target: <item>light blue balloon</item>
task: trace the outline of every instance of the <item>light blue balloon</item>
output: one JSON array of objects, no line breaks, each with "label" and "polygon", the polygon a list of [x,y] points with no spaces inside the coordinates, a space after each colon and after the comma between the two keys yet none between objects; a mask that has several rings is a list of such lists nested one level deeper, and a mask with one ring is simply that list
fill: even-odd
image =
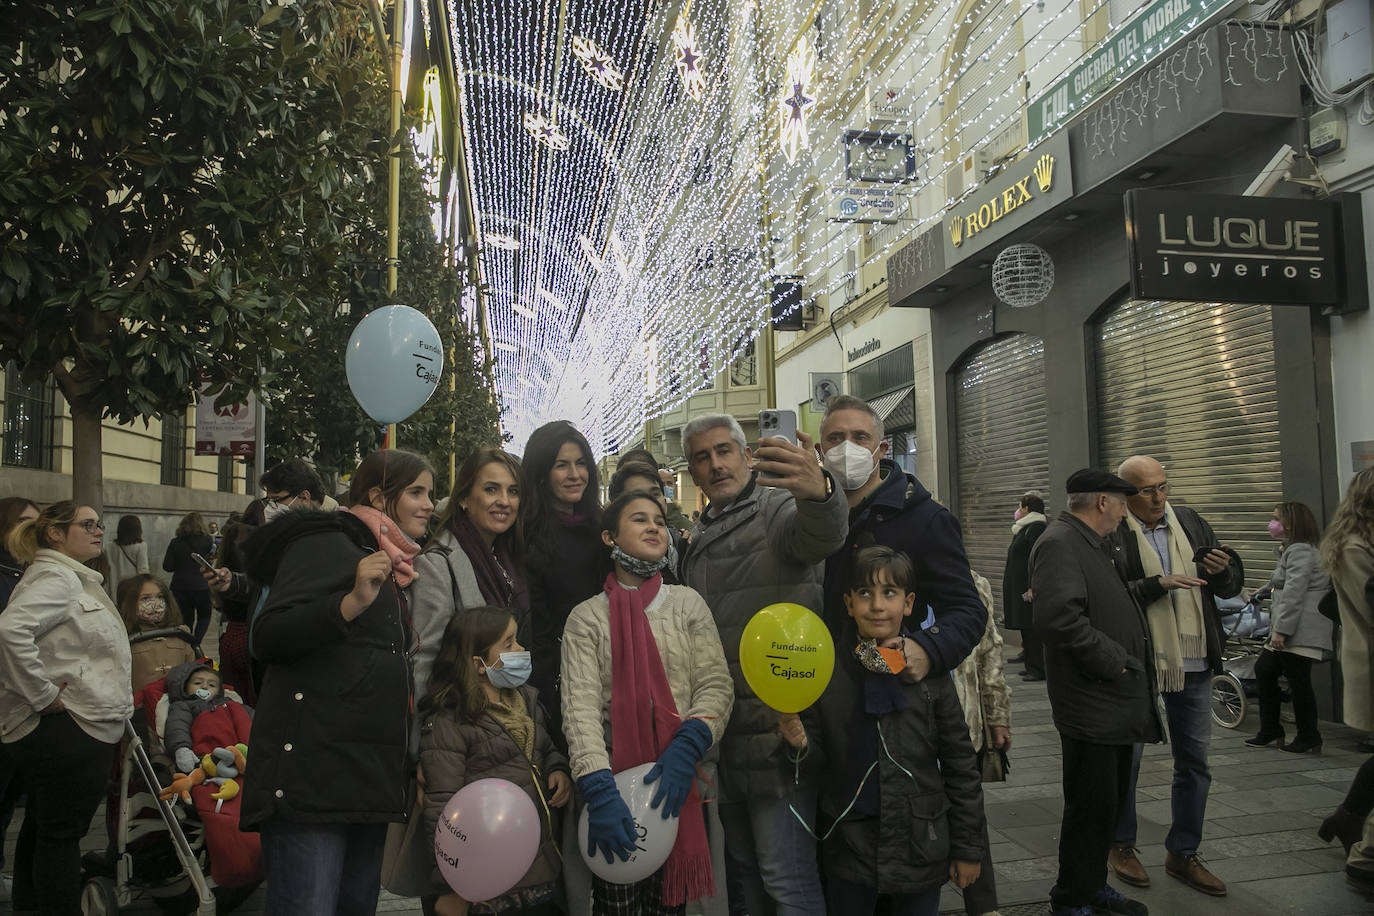
[{"label": "light blue balloon", "polygon": [[409,306],[394,305],[380,308],[368,313],[353,330],[346,351],[346,375],[351,391],[368,416],[382,424],[399,423],[423,406],[433,393],[442,374],[444,356],[440,336],[432,322],[421,312]]}]

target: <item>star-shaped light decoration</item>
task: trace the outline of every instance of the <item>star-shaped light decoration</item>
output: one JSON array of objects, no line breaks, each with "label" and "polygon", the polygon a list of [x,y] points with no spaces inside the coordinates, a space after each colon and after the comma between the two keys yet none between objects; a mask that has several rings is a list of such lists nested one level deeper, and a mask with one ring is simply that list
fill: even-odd
[{"label": "star-shaped light decoration", "polygon": [[799,151],[809,147],[807,117],[816,100],[807,94],[813,78],[815,65],[815,53],[808,40],[803,38],[789,56],[786,64],[787,76],[779,108],[781,148],[789,163],[794,162]]},{"label": "star-shaped light decoration", "polygon": [[623,74],[615,67],[612,59],[591,39],[581,36],[573,36],[571,43],[573,52],[591,78],[598,84],[607,89],[617,91],[623,87]]},{"label": "star-shaped light decoration", "polygon": [[534,140],[556,151],[566,151],[570,145],[570,140],[553,121],[540,114],[532,112],[526,112],[523,119],[523,126]]},{"label": "star-shaped light decoration", "polygon": [[705,74],[702,67],[704,59],[697,44],[694,28],[682,13],[678,15],[671,37],[676,49],[675,65],[682,79],[685,92],[695,101],[700,101],[705,89]]}]

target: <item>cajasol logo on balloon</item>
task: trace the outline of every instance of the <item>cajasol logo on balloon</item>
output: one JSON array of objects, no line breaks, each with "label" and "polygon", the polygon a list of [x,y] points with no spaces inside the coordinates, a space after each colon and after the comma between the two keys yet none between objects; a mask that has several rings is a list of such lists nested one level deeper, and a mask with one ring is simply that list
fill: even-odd
[{"label": "cajasol logo on balloon", "polygon": [[434,847],[436,862],[446,883],[465,900],[476,902],[489,900],[507,892],[521,880],[533,864],[538,853],[542,829],[539,815],[534,803],[522,788],[506,780],[486,777],[469,783],[450,798],[435,828]]},{"label": "cajasol logo on balloon", "polygon": [[746,626],[740,641],[739,655],[742,671],[751,689],[765,704],[782,713],[797,713],[809,707],[822,695],[833,673],[834,647],[829,631],[819,616],[802,606],[790,603],[780,603],[765,607],[754,615]]},{"label": "cajasol logo on balloon", "polygon": [[444,362],[442,340],[433,323],[421,311],[406,305],[393,305],[377,309],[367,314],[354,329],[346,349],[345,368],[349,386],[359,404],[372,419],[384,424],[398,423],[406,419],[427,402],[441,378]]}]

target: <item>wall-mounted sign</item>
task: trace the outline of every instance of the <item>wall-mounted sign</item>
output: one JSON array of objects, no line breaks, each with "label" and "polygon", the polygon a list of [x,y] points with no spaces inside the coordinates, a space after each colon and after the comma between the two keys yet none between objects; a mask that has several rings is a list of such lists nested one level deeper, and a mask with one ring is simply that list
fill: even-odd
[{"label": "wall-mounted sign", "polygon": [[883,187],[866,187],[846,185],[829,187],[827,191],[827,219],[838,222],[893,223],[897,221],[902,202],[894,189]]},{"label": "wall-mounted sign", "polygon": [[1073,196],[1068,136],[1062,133],[1038,148],[1033,154],[1008,165],[1001,173],[948,211],[943,220],[945,259],[946,268],[953,266]]},{"label": "wall-mounted sign", "polygon": [[225,455],[251,457],[255,454],[256,431],[256,401],[250,393],[245,402],[215,407],[215,397],[205,394],[214,383],[203,373],[196,405],[196,432],[194,454],[199,455]]},{"label": "wall-mounted sign", "polygon": [[1118,31],[1099,49],[1086,56],[1068,73],[1035,98],[1027,108],[1027,135],[1033,144],[1049,133],[1115,84],[1136,71],[1201,24],[1204,19],[1228,4],[1231,0],[1153,0],[1137,16]]},{"label": "wall-mounted sign", "polygon": [[1134,189],[1126,193],[1126,214],[1131,266],[1132,293],[1135,298],[1330,306],[1342,303],[1341,261],[1343,243],[1339,202]]},{"label": "wall-mounted sign", "polygon": [[833,372],[810,372],[809,376],[812,395],[810,405],[813,413],[824,413],[830,399],[843,393],[843,385],[845,374],[842,370]]},{"label": "wall-mounted sign", "polygon": [[916,172],[915,155],[911,134],[850,130],[845,132],[843,140],[845,148],[845,176],[847,181],[906,182],[912,180]]}]

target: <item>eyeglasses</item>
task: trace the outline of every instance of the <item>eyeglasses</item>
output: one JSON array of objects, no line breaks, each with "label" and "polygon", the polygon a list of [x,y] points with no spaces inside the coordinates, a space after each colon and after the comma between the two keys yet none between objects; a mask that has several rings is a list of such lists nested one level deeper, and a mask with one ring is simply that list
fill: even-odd
[{"label": "eyeglasses", "polygon": [[73,523],[88,533],[93,533],[97,531],[103,531],[105,527],[103,523],[98,520],[88,519],[83,521]]},{"label": "eyeglasses", "polygon": [[1138,495],[1153,498],[1157,495],[1162,496],[1167,495],[1169,486],[1166,482],[1158,485],[1138,488]]}]

